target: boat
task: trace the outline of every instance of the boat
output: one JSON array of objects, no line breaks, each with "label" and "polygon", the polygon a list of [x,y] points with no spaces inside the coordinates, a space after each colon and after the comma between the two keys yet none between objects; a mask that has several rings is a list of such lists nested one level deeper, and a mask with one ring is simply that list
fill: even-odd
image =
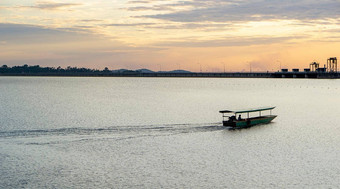
[{"label": "boat", "polygon": [[[276,107],[262,107],[260,108],[256,108],[244,110],[226,110],[218,111],[223,114],[222,115],[223,119],[222,124],[223,122],[223,126],[227,126],[235,128],[244,128],[249,127],[260,124],[265,124],[269,123],[278,116],[276,115],[272,115],[272,110]],[[254,113],[255,112],[259,112],[258,116],[255,116],[251,117],[250,113]],[[263,114],[261,113],[265,111],[270,111],[269,115],[261,115]],[[246,118],[242,118],[242,114],[247,114]]]}]

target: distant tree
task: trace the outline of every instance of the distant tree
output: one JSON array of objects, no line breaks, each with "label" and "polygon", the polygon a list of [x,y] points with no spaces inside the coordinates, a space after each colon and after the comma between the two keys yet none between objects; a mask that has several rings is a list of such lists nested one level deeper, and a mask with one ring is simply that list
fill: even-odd
[{"label": "distant tree", "polygon": [[107,68],[109,67],[105,67],[103,71],[104,72],[108,72],[111,71]]},{"label": "distant tree", "polygon": [[30,66],[26,64],[25,64],[21,66],[17,66],[9,67],[6,65],[1,66],[0,69],[0,73],[24,74],[46,74],[57,73],[62,75],[65,74],[70,75],[68,74],[81,75],[88,75],[86,74],[92,75],[106,73],[106,75],[110,72],[109,68],[105,66],[104,70],[93,69],[85,68],[81,68],[68,66],[64,69],[59,66],[57,68],[53,67],[41,67],[38,65]]}]

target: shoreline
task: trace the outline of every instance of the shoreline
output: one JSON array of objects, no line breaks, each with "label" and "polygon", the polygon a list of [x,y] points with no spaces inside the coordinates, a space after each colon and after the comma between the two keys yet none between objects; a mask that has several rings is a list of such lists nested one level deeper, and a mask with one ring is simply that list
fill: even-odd
[{"label": "shoreline", "polygon": [[130,73],[0,73],[0,77],[3,76],[22,76],[33,77],[37,76],[48,77],[165,77],[169,78],[173,77],[178,78],[287,78],[300,79],[298,78],[305,79],[340,79],[340,74],[336,72],[332,73],[326,72],[228,72],[224,73],[218,72],[198,72],[182,73],[160,72],[149,73],[133,72],[134,73],[128,72]]}]

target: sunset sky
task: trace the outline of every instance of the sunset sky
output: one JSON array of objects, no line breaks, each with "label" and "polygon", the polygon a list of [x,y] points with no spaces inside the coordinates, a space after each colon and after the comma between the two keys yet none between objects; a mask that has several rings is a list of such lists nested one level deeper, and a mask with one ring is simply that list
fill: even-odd
[{"label": "sunset sky", "polygon": [[64,0],[46,1],[26,0],[0,0],[0,66],[4,64],[11,66],[27,64],[32,65],[63,67],[72,66],[102,69],[106,66],[110,69],[133,69],[148,68],[156,71],[182,69],[193,71],[205,71],[212,72],[225,71],[249,71],[251,65],[253,71],[277,71],[280,67],[285,68],[305,68],[313,61],[317,61],[324,65],[329,57],[340,57],[340,0],[218,0]]}]

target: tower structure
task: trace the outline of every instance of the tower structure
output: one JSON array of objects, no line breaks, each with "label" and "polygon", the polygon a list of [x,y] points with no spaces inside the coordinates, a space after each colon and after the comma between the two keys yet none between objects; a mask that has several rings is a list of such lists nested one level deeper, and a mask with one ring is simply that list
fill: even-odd
[{"label": "tower structure", "polygon": [[310,65],[310,71],[315,72],[319,69],[319,63],[315,62],[312,62]]},{"label": "tower structure", "polygon": [[337,59],[336,57],[332,57],[328,59],[327,62],[327,71],[330,72],[337,72]]}]

